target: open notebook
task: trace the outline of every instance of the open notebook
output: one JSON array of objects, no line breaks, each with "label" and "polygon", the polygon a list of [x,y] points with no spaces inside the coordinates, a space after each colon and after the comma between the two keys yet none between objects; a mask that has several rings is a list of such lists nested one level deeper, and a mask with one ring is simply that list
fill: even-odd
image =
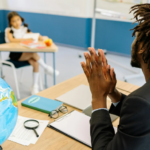
[{"label": "open notebook", "polygon": [[26,33],[23,37],[24,39],[28,39],[32,38],[33,40],[37,42],[39,38],[40,34],[38,33]]},{"label": "open notebook", "polygon": [[[91,147],[91,143],[90,130],[90,117],[85,115],[86,114],[81,113],[77,111],[73,111],[67,115],[64,116],[50,124],[49,127],[54,129],[74,139],[90,147]],[[115,130],[116,133],[116,128],[114,128]]]}]

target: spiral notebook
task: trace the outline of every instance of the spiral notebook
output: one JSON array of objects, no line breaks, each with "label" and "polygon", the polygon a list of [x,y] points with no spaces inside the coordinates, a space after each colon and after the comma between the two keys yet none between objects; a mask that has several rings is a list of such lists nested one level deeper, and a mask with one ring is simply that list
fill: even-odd
[{"label": "spiral notebook", "polygon": [[57,120],[52,123],[51,123],[49,127],[54,129],[74,139],[90,147],[91,147],[91,143],[90,130],[90,117],[83,114],[77,111],[72,111],[72,112],[65,116]]},{"label": "spiral notebook", "polygon": [[[84,144],[88,146],[89,147],[91,147],[91,143],[90,128],[90,117],[84,114],[77,111],[73,111],[68,114],[61,117],[52,123],[49,124],[49,127],[55,129],[55,130],[64,134]],[[118,130],[114,127],[115,132]]]}]

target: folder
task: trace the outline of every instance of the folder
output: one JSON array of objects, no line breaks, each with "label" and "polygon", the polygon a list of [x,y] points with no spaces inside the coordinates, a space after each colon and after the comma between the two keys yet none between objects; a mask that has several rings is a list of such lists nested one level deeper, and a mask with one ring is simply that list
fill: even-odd
[{"label": "folder", "polygon": [[72,111],[72,112],[68,114],[63,116],[64,117],[61,117],[55,121],[53,123],[49,124],[49,127],[54,129],[74,139],[88,146],[89,147],[91,147],[91,143],[90,130],[90,117],[83,114],[77,111]]},{"label": "folder", "polygon": [[[89,147],[93,146],[91,144],[90,127],[90,117],[84,114],[77,111],[73,111],[59,118],[55,121],[49,124],[48,127],[49,127],[70,137]],[[116,128],[114,128],[115,130],[116,133]]]},{"label": "folder", "polygon": [[50,99],[35,95],[33,95],[31,96],[21,103],[21,105],[29,108],[33,109],[49,114],[51,111],[59,109],[62,105],[64,103],[54,100]]}]

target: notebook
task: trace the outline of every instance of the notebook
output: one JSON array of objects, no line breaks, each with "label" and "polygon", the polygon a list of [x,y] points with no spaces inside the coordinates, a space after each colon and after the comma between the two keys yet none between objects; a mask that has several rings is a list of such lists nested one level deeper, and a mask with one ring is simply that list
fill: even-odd
[{"label": "notebook", "polygon": [[25,39],[30,39],[31,38],[37,42],[39,38],[39,35],[41,34],[37,33],[27,33],[22,37]]},{"label": "notebook", "polygon": [[42,49],[40,48],[45,48],[45,45],[40,44],[36,42],[30,41],[31,40],[27,41],[23,41],[19,44],[23,46],[31,49],[35,48]]},{"label": "notebook", "polygon": [[[90,130],[90,117],[84,114],[77,111],[72,111],[72,112],[68,114],[61,117],[52,123],[49,124],[49,127],[54,129],[74,139],[90,147],[91,147],[91,143]],[[114,128],[116,134],[117,131],[117,130],[118,129]]]},{"label": "notebook", "polygon": [[42,112],[50,114],[49,113],[54,110],[58,110],[62,105],[64,103],[60,102],[59,102],[55,100],[50,99],[35,95],[33,95],[21,103],[21,105],[29,108],[37,110]]},{"label": "notebook", "polygon": [[90,104],[91,106],[92,97],[91,92],[89,88],[90,87],[85,85],[81,85],[68,92],[64,94],[59,97],[56,98],[56,100],[60,101],[68,105],[72,106],[81,110],[83,110],[89,106]]}]

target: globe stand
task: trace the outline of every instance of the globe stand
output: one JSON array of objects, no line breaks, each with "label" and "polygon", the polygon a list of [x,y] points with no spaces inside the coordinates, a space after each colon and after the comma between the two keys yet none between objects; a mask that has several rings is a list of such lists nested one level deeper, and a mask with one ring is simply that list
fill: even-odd
[{"label": "globe stand", "polygon": [[1,146],[0,145],[0,150],[3,150]]}]

